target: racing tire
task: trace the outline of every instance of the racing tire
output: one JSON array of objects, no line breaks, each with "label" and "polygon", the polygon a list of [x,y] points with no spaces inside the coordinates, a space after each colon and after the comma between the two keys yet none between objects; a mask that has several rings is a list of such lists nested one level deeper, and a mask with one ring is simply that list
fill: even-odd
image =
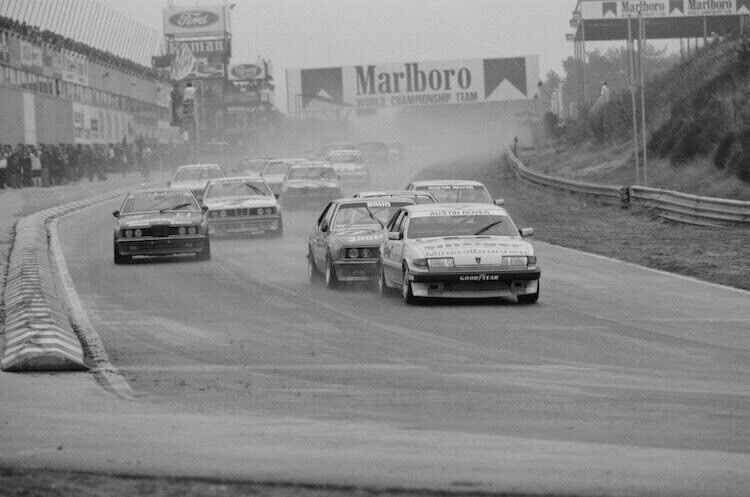
[{"label": "racing tire", "polygon": [[402,285],[402,296],[404,303],[412,305],[416,303],[416,298],[413,293],[411,283],[409,279],[409,272],[408,268],[404,268],[403,274]]},{"label": "racing tire", "polygon": [[310,284],[316,285],[321,280],[321,276],[315,265],[313,256],[311,251],[309,251],[307,257],[307,268],[308,276]]},{"label": "racing tire", "polygon": [[326,259],[325,271],[324,275],[326,288],[331,289],[335,289],[339,284],[333,264],[333,262],[329,254]]},{"label": "racing tire", "polygon": [[534,294],[518,295],[517,297],[519,304],[532,304],[537,302],[539,297],[540,283],[541,282],[537,281],[537,290]]},{"label": "racing tire", "polygon": [[381,297],[385,297],[389,295],[393,290],[389,287],[388,288],[385,278],[385,272],[382,263],[380,266],[378,279],[377,282],[377,289],[378,293]]},{"label": "racing tire", "polygon": [[121,255],[117,247],[117,243],[113,243],[113,258],[115,264],[126,264],[132,262],[132,256]]},{"label": "racing tire", "polygon": [[196,259],[202,261],[206,261],[211,259],[211,255],[210,240],[206,238],[206,242],[205,242],[203,251],[198,254],[196,254]]}]

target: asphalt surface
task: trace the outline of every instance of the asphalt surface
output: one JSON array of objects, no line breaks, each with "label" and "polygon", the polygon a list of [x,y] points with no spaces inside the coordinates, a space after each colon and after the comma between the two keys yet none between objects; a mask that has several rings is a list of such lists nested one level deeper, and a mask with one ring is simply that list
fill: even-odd
[{"label": "asphalt surface", "polygon": [[[112,263],[111,211],[119,206],[113,201],[61,219],[58,229],[67,264],[81,299],[112,360],[140,397],[137,403],[109,399],[70,423],[96,426],[95,433],[76,448],[78,461],[65,465],[77,469],[134,468],[144,473],[200,475],[324,483],[502,491],[706,495],[742,495],[750,483],[750,294],[536,242],[542,273],[540,303],[523,307],[510,300],[405,306],[396,294],[383,300],[365,285],[330,291],[308,283],[305,268],[306,241],[317,211],[285,212],[283,239],[212,239],[212,261],[198,262],[176,258],[117,266]],[[28,452],[26,461],[57,461],[61,459],[43,450]],[[56,428],[60,438],[78,444],[75,433]],[[23,446],[23,434],[6,439],[12,447]],[[180,428],[168,430],[171,415]]]}]

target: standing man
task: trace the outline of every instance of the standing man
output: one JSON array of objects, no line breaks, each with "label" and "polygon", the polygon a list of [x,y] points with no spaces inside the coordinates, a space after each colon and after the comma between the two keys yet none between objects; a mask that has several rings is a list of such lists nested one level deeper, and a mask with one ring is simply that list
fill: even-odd
[{"label": "standing man", "polygon": [[27,187],[33,186],[32,177],[32,163],[33,145],[26,145],[22,150],[23,154],[22,163],[22,186]]},{"label": "standing man", "polygon": [[5,145],[0,145],[0,189],[5,189],[6,176],[7,164],[7,157],[8,155],[6,150]]},{"label": "standing man", "polygon": [[31,181],[33,186],[41,186],[41,172],[42,168],[41,164],[40,151],[33,147],[30,154],[31,170]]}]

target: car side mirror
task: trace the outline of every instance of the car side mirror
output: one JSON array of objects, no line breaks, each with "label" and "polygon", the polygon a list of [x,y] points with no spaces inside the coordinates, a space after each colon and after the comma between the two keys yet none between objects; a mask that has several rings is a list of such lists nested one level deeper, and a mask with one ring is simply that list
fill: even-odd
[{"label": "car side mirror", "polygon": [[504,199],[495,199],[494,202],[495,205],[498,206],[503,206],[505,203]]},{"label": "car side mirror", "polygon": [[323,221],[320,226],[320,231],[322,232],[326,232],[329,230],[329,226],[327,221]]},{"label": "car side mirror", "polygon": [[525,238],[533,236],[534,232],[534,229],[532,228],[522,228],[520,231],[520,235]]},{"label": "car side mirror", "polygon": [[388,235],[388,240],[392,240],[396,241],[404,239],[403,238],[403,233],[401,232],[389,232]]},{"label": "car side mirror", "polygon": [[274,196],[277,200],[278,199],[280,198],[280,194],[279,193],[275,193]]},{"label": "car side mirror", "polygon": [[166,183],[168,187],[171,187],[171,181],[169,181]]},{"label": "car side mirror", "polygon": [[115,218],[119,218],[120,216],[120,211],[118,210],[116,210],[112,212],[112,214]]},{"label": "car side mirror", "polygon": [[205,205],[202,205],[201,208],[202,212],[206,213],[209,209],[209,207]]}]

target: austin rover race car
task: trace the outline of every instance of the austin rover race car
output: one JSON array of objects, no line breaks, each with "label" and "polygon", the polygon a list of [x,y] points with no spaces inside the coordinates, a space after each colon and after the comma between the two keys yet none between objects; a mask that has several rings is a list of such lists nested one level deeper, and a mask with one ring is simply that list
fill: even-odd
[{"label": "austin rover race car", "polygon": [[520,303],[532,303],[538,300],[541,271],[532,245],[523,238],[533,235],[533,229],[529,228],[519,230],[503,208],[488,204],[453,203],[402,207],[396,212],[386,227],[387,234],[381,249],[378,288],[382,296],[388,293],[388,288],[399,288],[405,303],[414,303],[418,297],[453,298],[516,297]]},{"label": "austin rover race car", "polygon": [[301,158],[290,158],[288,159],[276,159],[269,161],[263,170],[261,175],[268,185],[274,194],[280,193],[284,179],[289,169],[293,165],[307,162],[307,159]]},{"label": "austin rover race car", "polygon": [[363,184],[369,182],[369,170],[368,163],[364,155],[359,150],[331,150],[325,154],[325,161],[330,162],[333,166],[337,175],[341,178],[344,183],[357,184]]},{"label": "austin rover race car", "polygon": [[384,237],[384,224],[396,209],[415,204],[411,199],[382,200],[378,199],[338,199],[328,204],[319,217],[308,241],[308,275],[311,282],[316,283],[322,276],[327,287],[332,289],[341,282],[374,281],[378,275],[379,249]]},{"label": "austin rover race car", "polygon": [[281,188],[281,200],[285,206],[292,207],[306,205],[322,205],[342,196],[342,185],[332,165],[325,162],[307,162],[290,167]]},{"label": "austin rover race car", "polygon": [[179,166],[176,170],[172,180],[166,184],[171,188],[181,190],[190,190],[200,202],[202,192],[209,180],[226,176],[222,168],[216,164],[193,164],[189,165]]},{"label": "austin rover race car", "polygon": [[215,235],[262,234],[270,233],[274,236],[281,236],[283,232],[282,214],[277,198],[259,174],[236,177],[230,177],[211,180],[206,186],[203,195],[203,203],[208,209],[207,215],[210,234]]},{"label": "austin rover race car", "polygon": [[352,197],[355,198],[388,198],[392,197],[411,198],[417,204],[433,204],[438,202],[428,191],[418,191],[414,190],[410,191],[402,190],[394,190],[392,191],[371,191],[355,193]]},{"label": "austin rover race car", "polygon": [[210,243],[205,212],[190,191],[162,188],[134,191],[128,195],[119,210],[113,212],[114,218],[114,239],[113,243],[115,264],[129,263],[134,256],[159,256],[183,254],[194,254],[198,260],[210,260]]},{"label": "austin rover race car", "polygon": [[405,190],[414,191],[427,191],[440,203],[453,203],[457,202],[466,203],[486,203],[498,205],[504,205],[503,199],[493,199],[487,189],[485,185],[480,182],[468,180],[422,180],[412,182],[405,187]]}]

